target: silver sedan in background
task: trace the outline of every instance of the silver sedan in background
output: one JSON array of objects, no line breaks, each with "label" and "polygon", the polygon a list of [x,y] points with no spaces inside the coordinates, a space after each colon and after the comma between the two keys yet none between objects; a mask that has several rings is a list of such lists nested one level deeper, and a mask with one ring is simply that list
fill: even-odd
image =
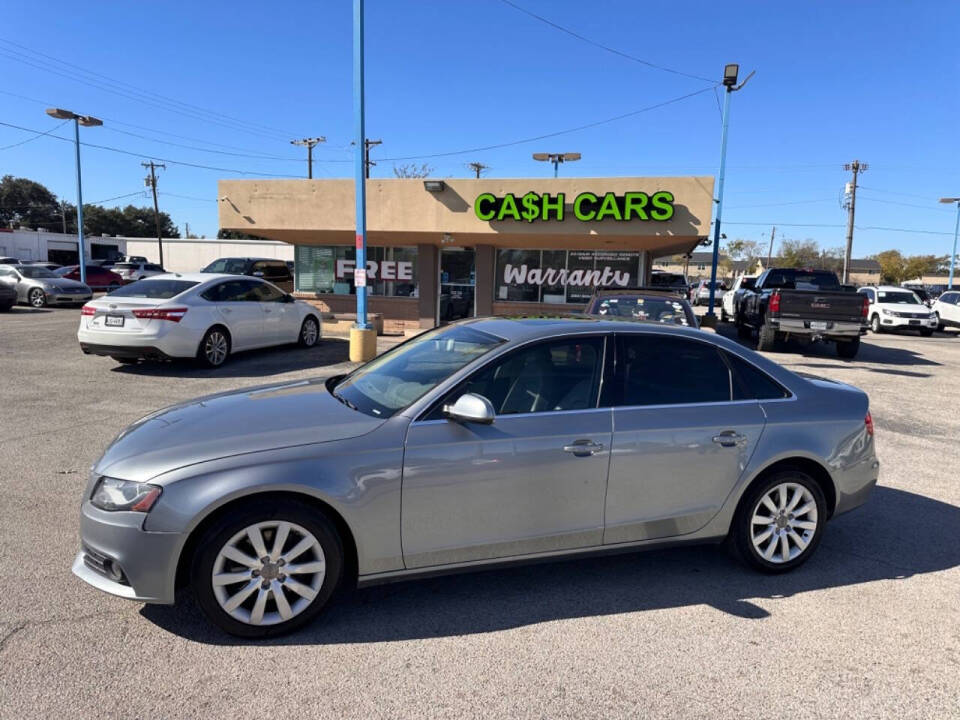
[{"label": "silver sedan in background", "polygon": [[0,282],[14,287],[17,294],[17,300],[37,308],[41,308],[50,304],[67,304],[78,305],[92,299],[92,291],[90,287],[81,282],[59,277],[42,265],[25,264],[27,265],[0,265]]},{"label": "silver sedan in background", "polygon": [[672,325],[581,317],[473,319],[433,330],[405,342],[346,376],[259,387],[206,397],[156,412],[124,429],[93,467],[82,503],[82,545],[73,565],[74,574],[103,591],[142,602],[173,603],[177,584],[190,583],[207,618],[231,634],[258,638],[289,631],[313,619],[341,583],[368,583],[560,556],[725,541],[748,565],[770,574],[794,569],[813,555],[829,519],[866,502],[879,472],[867,395],[854,387],[796,374],[718,335]]}]

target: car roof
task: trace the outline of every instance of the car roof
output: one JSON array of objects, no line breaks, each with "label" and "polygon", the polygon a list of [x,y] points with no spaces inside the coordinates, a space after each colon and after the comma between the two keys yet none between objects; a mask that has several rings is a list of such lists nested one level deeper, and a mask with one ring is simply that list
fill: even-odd
[{"label": "car roof", "polygon": [[664,287],[623,287],[621,288],[597,288],[594,292],[594,296],[609,295],[621,295],[625,294],[632,295],[637,295],[641,294],[667,297],[671,298],[684,297],[683,293]]},{"label": "car roof", "polygon": [[166,273],[152,276],[142,279],[141,282],[175,279],[204,283],[212,282],[222,280],[250,280],[259,281],[259,278],[238,275],[234,274],[190,272],[180,273],[169,271]]},{"label": "car roof", "polygon": [[[708,334],[699,329],[651,321],[646,321],[629,318],[618,318],[571,313],[567,314],[518,316],[495,316],[462,320],[452,325],[463,325],[492,334],[510,341],[519,341],[559,335],[585,334],[616,331],[663,333],[677,334],[700,339]],[[722,336],[711,333],[709,335],[727,343]]]},{"label": "car roof", "polygon": [[913,288],[899,286],[889,285],[872,285],[870,286],[864,286],[872,289],[886,291],[884,292],[895,291],[902,291],[913,292]]}]

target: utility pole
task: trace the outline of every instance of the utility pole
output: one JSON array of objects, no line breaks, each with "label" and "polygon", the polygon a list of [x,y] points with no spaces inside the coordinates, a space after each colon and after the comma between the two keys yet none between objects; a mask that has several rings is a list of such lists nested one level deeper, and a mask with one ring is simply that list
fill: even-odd
[{"label": "utility pole", "polygon": [[467,165],[475,172],[477,180],[479,179],[483,171],[488,170],[490,166],[487,166],[479,162],[472,162]]},{"label": "utility pole", "polygon": [[365,161],[365,177],[370,178],[370,167],[377,164],[375,162],[370,160],[370,151],[372,147],[382,144],[382,140],[380,139],[375,140],[365,139],[364,143]]},{"label": "utility pole", "polygon": [[307,138],[296,140],[292,140],[290,141],[292,145],[301,146],[306,146],[308,153],[308,179],[312,179],[312,153],[313,147],[326,141],[326,137],[320,136],[318,137]]},{"label": "utility pole", "polygon": [[770,267],[772,260],[772,252],[774,243],[774,239],[776,228],[777,227],[773,226],[770,237],[770,241],[765,269]]},{"label": "utility pole", "polygon": [[162,237],[159,211],[155,170],[157,167],[165,169],[165,164],[154,163],[151,159],[149,163],[145,162],[141,163],[142,167],[150,169],[150,175],[145,180],[145,184],[151,187],[153,196],[155,215],[155,220],[159,253],[159,265],[163,268],[163,258]]},{"label": "utility pole", "polygon": [[850,198],[847,206],[848,212],[848,223],[843,268],[842,282],[845,284],[849,283],[849,267],[852,251],[855,214],[855,206],[857,183],[859,173],[868,170],[868,163],[862,163],[858,160],[855,160],[851,163],[844,164],[844,170],[852,171],[852,181],[850,185]]}]

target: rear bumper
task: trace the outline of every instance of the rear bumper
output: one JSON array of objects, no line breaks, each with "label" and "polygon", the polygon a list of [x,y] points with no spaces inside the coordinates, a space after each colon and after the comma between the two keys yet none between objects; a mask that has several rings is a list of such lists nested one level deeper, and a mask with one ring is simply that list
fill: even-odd
[{"label": "rear bumper", "polygon": [[173,357],[154,346],[145,346],[113,345],[90,343],[81,341],[80,346],[83,354],[138,359],[169,360]]},{"label": "rear bumper", "polygon": [[858,322],[826,321],[826,329],[817,329],[811,328],[811,321],[800,319],[778,318],[771,318],[770,322],[778,331],[788,333],[792,335],[831,338],[841,338],[852,339],[860,336],[863,325]]}]

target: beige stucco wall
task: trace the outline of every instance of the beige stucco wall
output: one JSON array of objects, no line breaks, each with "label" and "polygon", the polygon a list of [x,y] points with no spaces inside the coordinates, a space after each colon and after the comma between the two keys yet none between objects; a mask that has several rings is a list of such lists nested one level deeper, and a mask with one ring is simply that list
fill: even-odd
[{"label": "beige stucco wall", "polygon": [[[371,179],[367,181],[367,215],[368,241],[375,245],[449,244],[506,247],[545,247],[648,249],[663,253],[687,251],[709,231],[712,209],[713,177],[622,178],[444,179],[447,188],[438,194],[425,191],[422,179]],[[218,185],[220,227],[248,232],[295,244],[353,244],[355,239],[354,181],[346,179],[296,180],[221,180]],[[674,217],[664,222],[632,220],[624,223],[608,219],[598,222],[578,222],[570,206],[577,195],[585,190],[598,195],[638,191],[650,194],[666,189],[674,194]],[[481,193],[522,195],[528,192],[564,194],[567,206],[564,221],[482,221],[475,216],[473,201]]]}]

